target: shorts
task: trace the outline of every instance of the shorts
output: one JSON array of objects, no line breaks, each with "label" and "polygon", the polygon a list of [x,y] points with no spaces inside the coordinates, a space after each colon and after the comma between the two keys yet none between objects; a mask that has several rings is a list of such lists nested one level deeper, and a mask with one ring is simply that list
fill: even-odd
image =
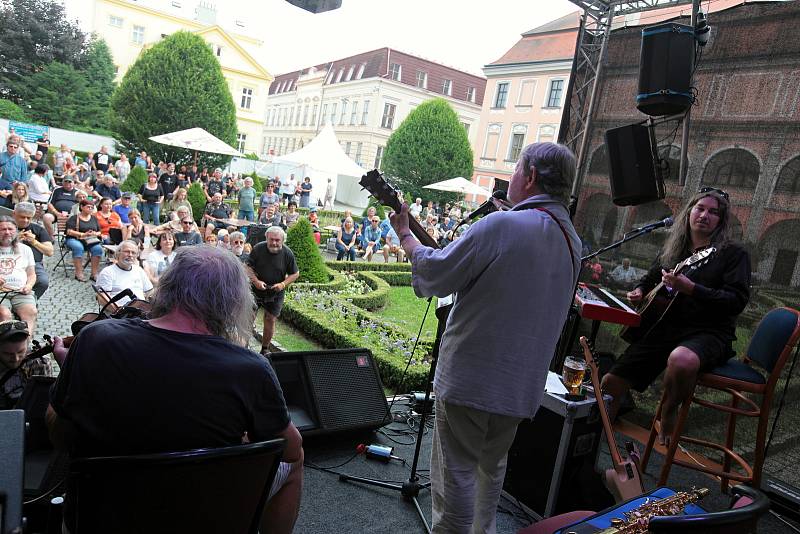
[{"label": "shorts", "polygon": [[623,354],[615,363],[609,372],[629,382],[636,391],[643,392],[653,382],[666,367],[669,355],[678,346],[686,347],[698,355],[700,360],[700,372],[706,372],[723,364],[733,355],[731,340],[722,335],[707,331],[695,330],[671,333],[668,328],[656,328],[645,340],[631,344]]},{"label": "shorts", "polygon": [[28,305],[36,307],[36,300],[33,293],[27,294],[12,292],[3,297],[0,303],[0,305],[12,311],[21,306]]},{"label": "shorts", "polygon": [[284,300],[284,293],[282,292],[279,296],[271,300],[257,299],[257,304],[264,309],[265,312],[269,313],[275,317],[279,317],[283,306]]}]

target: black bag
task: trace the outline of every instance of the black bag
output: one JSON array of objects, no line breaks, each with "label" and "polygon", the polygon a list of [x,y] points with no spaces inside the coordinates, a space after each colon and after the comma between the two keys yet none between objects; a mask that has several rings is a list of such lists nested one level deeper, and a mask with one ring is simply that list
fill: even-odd
[{"label": "black bag", "polygon": [[100,239],[96,237],[88,237],[80,240],[84,247],[89,248],[90,248],[102,242],[101,241]]}]

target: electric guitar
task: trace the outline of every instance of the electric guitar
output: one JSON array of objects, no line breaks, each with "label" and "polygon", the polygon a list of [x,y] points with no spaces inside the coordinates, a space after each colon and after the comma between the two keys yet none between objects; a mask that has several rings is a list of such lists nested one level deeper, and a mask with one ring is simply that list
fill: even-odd
[{"label": "electric guitar", "polygon": [[[678,292],[664,294],[661,290],[667,287],[662,280],[642,300],[636,311],[642,319],[638,327],[625,327],[620,332],[620,337],[630,343],[643,339],[658,323],[666,314],[676,299]],[[698,268],[708,262],[716,251],[716,247],[710,246],[696,252],[676,265],[672,272],[675,276],[689,270]]]},{"label": "electric guitar", "polygon": [[614,497],[617,503],[622,502],[641,495],[644,491],[639,464],[639,456],[632,442],[625,442],[628,458],[623,458],[618,448],[603,397],[600,381],[596,355],[585,336],[581,336],[580,341],[584,353],[584,357],[591,373],[591,380],[613,464],[613,468],[606,470],[604,477],[605,485]]}]

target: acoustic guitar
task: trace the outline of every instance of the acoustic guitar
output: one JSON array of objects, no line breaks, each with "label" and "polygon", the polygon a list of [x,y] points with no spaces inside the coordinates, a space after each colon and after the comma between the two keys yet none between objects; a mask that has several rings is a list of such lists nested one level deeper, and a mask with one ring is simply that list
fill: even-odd
[{"label": "acoustic guitar", "polygon": [[[632,343],[643,339],[658,323],[667,314],[679,293],[666,291],[667,286],[662,281],[657,284],[642,300],[636,311],[642,319],[638,327],[625,327],[620,332],[620,337],[627,342]],[[710,246],[696,252],[684,260],[678,263],[672,271],[674,275],[680,274],[698,268],[708,262],[716,251],[716,247]]]},{"label": "acoustic guitar", "polygon": [[644,493],[644,489],[641,478],[638,453],[631,442],[626,442],[625,446],[629,457],[623,457],[618,448],[600,385],[599,371],[596,354],[585,336],[581,336],[580,341],[584,353],[584,357],[591,373],[591,380],[613,464],[613,468],[606,470],[604,474],[605,485],[614,497],[617,503],[629,500]]}]

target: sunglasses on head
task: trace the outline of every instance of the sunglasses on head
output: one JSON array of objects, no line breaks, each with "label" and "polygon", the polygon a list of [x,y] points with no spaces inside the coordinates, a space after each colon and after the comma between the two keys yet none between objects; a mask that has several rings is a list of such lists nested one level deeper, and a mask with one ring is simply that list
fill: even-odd
[{"label": "sunglasses on head", "polygon": [[699,193],[703,193],[714,192],[725,198],[727,200],[729,200],[729,196],[728,193],[723,190],[716,188],[707,186],[700,188]]},{"label": "sunglasses on head", "polygon": [[12,329],[17,330],[27,330],[28,326],[26,322],[10,320],[0,323],[0,335],[5,333]]}]

